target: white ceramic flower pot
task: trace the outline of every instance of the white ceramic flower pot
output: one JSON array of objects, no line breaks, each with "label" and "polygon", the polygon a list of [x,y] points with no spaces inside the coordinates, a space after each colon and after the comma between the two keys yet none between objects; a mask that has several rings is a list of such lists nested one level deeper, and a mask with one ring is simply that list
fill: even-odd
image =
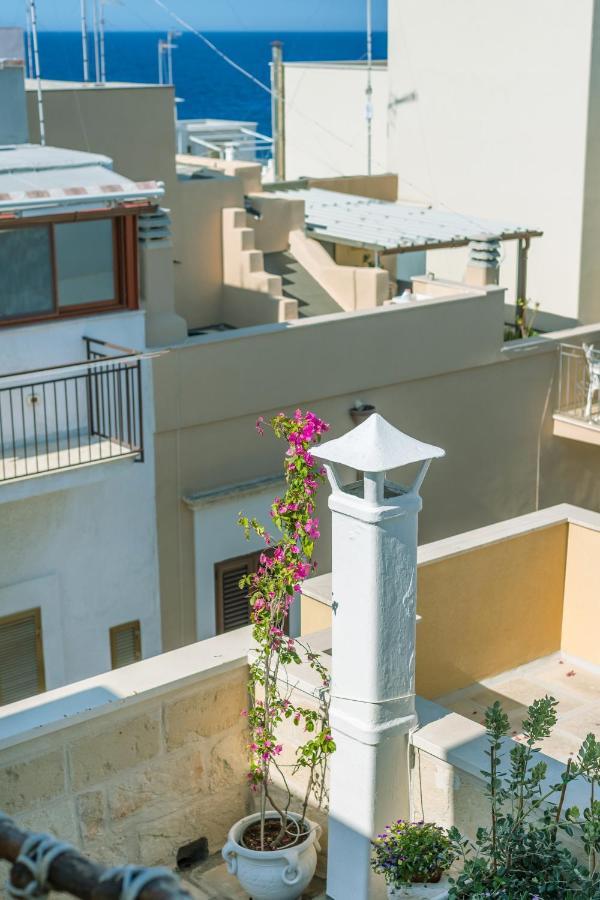
[{"label": "white ceramic flower pot", "polygon": [[[248,826],[260,820],[260,814],[256,813],[239,821],[230,830],[227,842],[222,851],[229,872],[237,877],[241,885],[253,900],[297,900],[311,881],[315,872],[319,847],[318,838],[321,830],[319,825],[305,820],[310,830],[309,836],[296,846],[273,851],[256,851],[244,847],[241,842],[242,835]],[[301,816],[289,812],[289,817],[299,821]],[[278,818],[277,813],[267,813],[268,818]]]},{"label": "white ceramic flower pot", "polygon": [[388,898],[393,898],[393,900],[400,900],[400,898],[412,898],[412,900],[447,900],[450,885],[447,878],[442,878],[439,882],[426,884],[416,884],[400,888],[395,888],[389,885],[387,889]]}]

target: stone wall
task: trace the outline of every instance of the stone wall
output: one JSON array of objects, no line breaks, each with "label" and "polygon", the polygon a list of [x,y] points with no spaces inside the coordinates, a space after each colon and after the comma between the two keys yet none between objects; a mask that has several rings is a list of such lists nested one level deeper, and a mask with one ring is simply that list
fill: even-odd
[{"label": "stone wall", "polygon": [[195,839],[206,836],[211,854],[219,850],[232,823],[248,813],[250,800],[245,778],[246,720],[240,717],[240,710],[246,706],[246,664],[242,664],[221,674],[198,678],[192,685],[169,685],[156,697],[130,697],[121,705],[107,703],[91,716],[76,715],[49,733],[18,740],[0,750],[0,808],[25,828],[50,832],[77,846],[99,861],[109,863],[174,864],[178,847]]}]

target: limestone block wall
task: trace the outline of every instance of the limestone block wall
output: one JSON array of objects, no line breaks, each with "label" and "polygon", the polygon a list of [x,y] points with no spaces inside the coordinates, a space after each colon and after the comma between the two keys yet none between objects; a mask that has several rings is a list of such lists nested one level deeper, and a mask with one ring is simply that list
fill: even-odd
[{"label": "limestone block wall", "polygon": [[[239,713],[246,705],[246,665],[241,663],[233,669],[183,687],[176,684],[152,698],[128,698],[126,704],[106,704],[91,717],[77,714],[51,733],[30,736],[0,750],[0,808],[28,829],[48,831],[71,843],[101,862],[175,865],[177,848],[195,839],[206,836],[211,854],[219,850],[232,823],[249,812],[250,799],[245,777],[246,720]],[[141,663],[120,672],[129,672],[147,663]]]}]

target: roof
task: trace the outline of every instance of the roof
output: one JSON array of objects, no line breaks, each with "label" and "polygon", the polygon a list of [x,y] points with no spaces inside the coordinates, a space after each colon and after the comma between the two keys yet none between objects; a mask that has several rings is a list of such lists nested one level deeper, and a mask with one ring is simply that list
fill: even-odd
[{"label": "roof", "polygon": [[59,148],[26,144],[22,145],[0,147],[0,210],[19,212],[29,215],[46,213],[53,207],[97,208],[127,202],[159,199],[164,194],[164,188],[158,181],[135,182],[115,172],[112,168],[112,160],[107,156]]},{"label": "roof", "polygon": [[393,426],[377,413],[373,413],[359,425],[341,437],[327,442],[314,448],[313,455],[328,462],[339,463],[364,472],[386,472],[402,466],[444,456],[446,451],[438,447],[421,442],[405,434]]},{"label": "roof", "polygon": [[275,188],[272,194],[283,198],[304,200],[306,227],[311,236],[321,240],[369,249],[384,253],[409,251],[467,245],[470,241],[484,237],[493,237],[503,240],[542,235],[540,230],[513,223],[501,222],[421,205],[386,201],[318,188]]}]

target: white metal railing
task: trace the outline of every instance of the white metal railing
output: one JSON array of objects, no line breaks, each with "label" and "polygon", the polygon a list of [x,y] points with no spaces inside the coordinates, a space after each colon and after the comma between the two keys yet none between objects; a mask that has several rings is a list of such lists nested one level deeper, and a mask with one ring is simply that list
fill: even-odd
[{"label": "white metal railing", "polygon": [[559,350],[559,381],[557,413],[581,421],[594,425],[600,425],[600,350],[586,344],[579,345],[561,344]]}]

